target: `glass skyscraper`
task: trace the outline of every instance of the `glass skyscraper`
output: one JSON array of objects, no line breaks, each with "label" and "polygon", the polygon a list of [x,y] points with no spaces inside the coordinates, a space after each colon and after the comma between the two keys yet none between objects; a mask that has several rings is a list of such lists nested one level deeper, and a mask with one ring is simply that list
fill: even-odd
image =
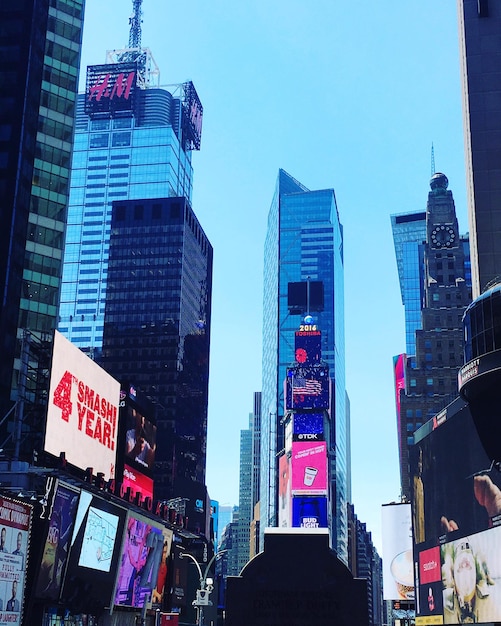
[{"label": "glass skyscraper", "polygon": [[26,328],[36,338],[56,327],[70,172],[76,96],[80,61],[84,0],[29,0],[25,2],[0,2],[0,77],[1,83],[0,106],[0,193],[2,200],[2,227],[0,237],[0,285],[2,300],[0,311],[0,341],[2,353],[0,368],[0,414],[1,418],[18,398],[17,390],[21,339]]},{"label": "glass skyscraper", "polygon": [[[113,201],[154,198],[183,197],[191,201],[193,171],[191,163],[191,150],[199,148],[188,138],[190,108],[194,100],[200,104],[192,83],[181,84],[173,92],[149,86],[145,89],[138,79],[134,93],[128,93],[126,79],[134,68],[129,61],[112,65],[88,67],[87,92],[78,96],[76,128],[60,308],[59,330],[81,349],[100,350],[102,346],[112,205]],[[124,81],[112,94],[121,105],[129,95],[130,107],[102,106],[105,96],[111,99],[109,91],[98,91],[113,71],[122,73],[115,79]],[[201,104],[198,113],[201,125]]]},{"label": "glass skyscraper", "polygon": [[261,418],[260,535],[267,526],[277,526],[278,471],[277,454],[284,448],[283,435],[284,400],[283,387],[287,367],[294,362],[294,334],[301,321],[301,315],[290,313],[288,306],[288,286],[290,282],[315,281],[323,282],[324,294],[324,309],[314,313],[316,323],[322,332],[322,358],[328,364],[334,388],[333,413],[329,449],[331,461],[332,511],[331,543],[342,560],[347,561],[347,497],[350,479],[348,422],[345,391],[344,294],[343,237],[333,189],[311,191],[283,170],[279,170],[276,188],[269,212],[264,254],[263,343],[263,376]]}]

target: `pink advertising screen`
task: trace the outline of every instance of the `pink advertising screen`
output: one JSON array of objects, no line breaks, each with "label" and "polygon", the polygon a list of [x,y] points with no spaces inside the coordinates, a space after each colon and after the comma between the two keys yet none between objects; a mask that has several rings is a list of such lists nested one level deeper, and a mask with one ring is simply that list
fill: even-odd
[{"label": "pink advertising screen", "polygon": [[292,481],[292,493],[296,495],[304,494],[317,495],[327,494],[327,446],[326,442],[307,442],[299,441],[292,443],[292,455],[291,459]]}]

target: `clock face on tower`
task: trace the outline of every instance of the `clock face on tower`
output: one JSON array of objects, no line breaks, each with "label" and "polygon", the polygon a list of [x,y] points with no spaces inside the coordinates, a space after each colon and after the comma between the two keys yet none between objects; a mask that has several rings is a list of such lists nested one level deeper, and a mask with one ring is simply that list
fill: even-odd
[{"label": "clock face on tower", "polygon": [[454,244],[456,237],[455,233],[452,227],[448,225],[438,225],[431,231],[431,243],[433,247],[442,248],[450,247]]}]

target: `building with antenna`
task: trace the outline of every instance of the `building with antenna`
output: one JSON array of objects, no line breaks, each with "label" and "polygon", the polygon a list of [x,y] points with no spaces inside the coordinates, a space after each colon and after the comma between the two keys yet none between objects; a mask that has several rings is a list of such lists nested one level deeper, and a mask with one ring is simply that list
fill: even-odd
[{"label": "building with antenna", "polygon": [[168,89],[160,87],[159,72],[150,50],[141,46],[141,0],[134,0],[128,47],[108,51],[105,64],[87,67],[86,92],[78,95],[75,136],[59,317],[59,330],[81,349],[99,354],[102,347],[105,306],[108,283],[108,262],[112,207],[113,201],[155,198],[181,197],[191,201],[193,173],[191,151],[200,149],[203,108],[193,83],[187,82]]}]

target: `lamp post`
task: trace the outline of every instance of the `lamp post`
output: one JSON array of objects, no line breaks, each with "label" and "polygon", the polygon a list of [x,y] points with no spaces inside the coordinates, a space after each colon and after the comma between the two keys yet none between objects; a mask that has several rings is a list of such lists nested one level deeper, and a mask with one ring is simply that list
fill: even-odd
[{"label": "lamp post", "polygon": [[191,559],[196,565],[199,576],[200,589],[197,590],[196,594],[196,598],[191,604],[197,608],[197,626],[204,626],[203,615],[203,606],[212,606],[212,603],[209,597],[214,588],[214,582],[212,578],[208,578],[208,574],[211,566],[218,556],[226,551],[225,549],[214,554],[208,563],[203,574],[200,565],[193,555],[183,551],[180,555],[180,559],[187,557]]}]

